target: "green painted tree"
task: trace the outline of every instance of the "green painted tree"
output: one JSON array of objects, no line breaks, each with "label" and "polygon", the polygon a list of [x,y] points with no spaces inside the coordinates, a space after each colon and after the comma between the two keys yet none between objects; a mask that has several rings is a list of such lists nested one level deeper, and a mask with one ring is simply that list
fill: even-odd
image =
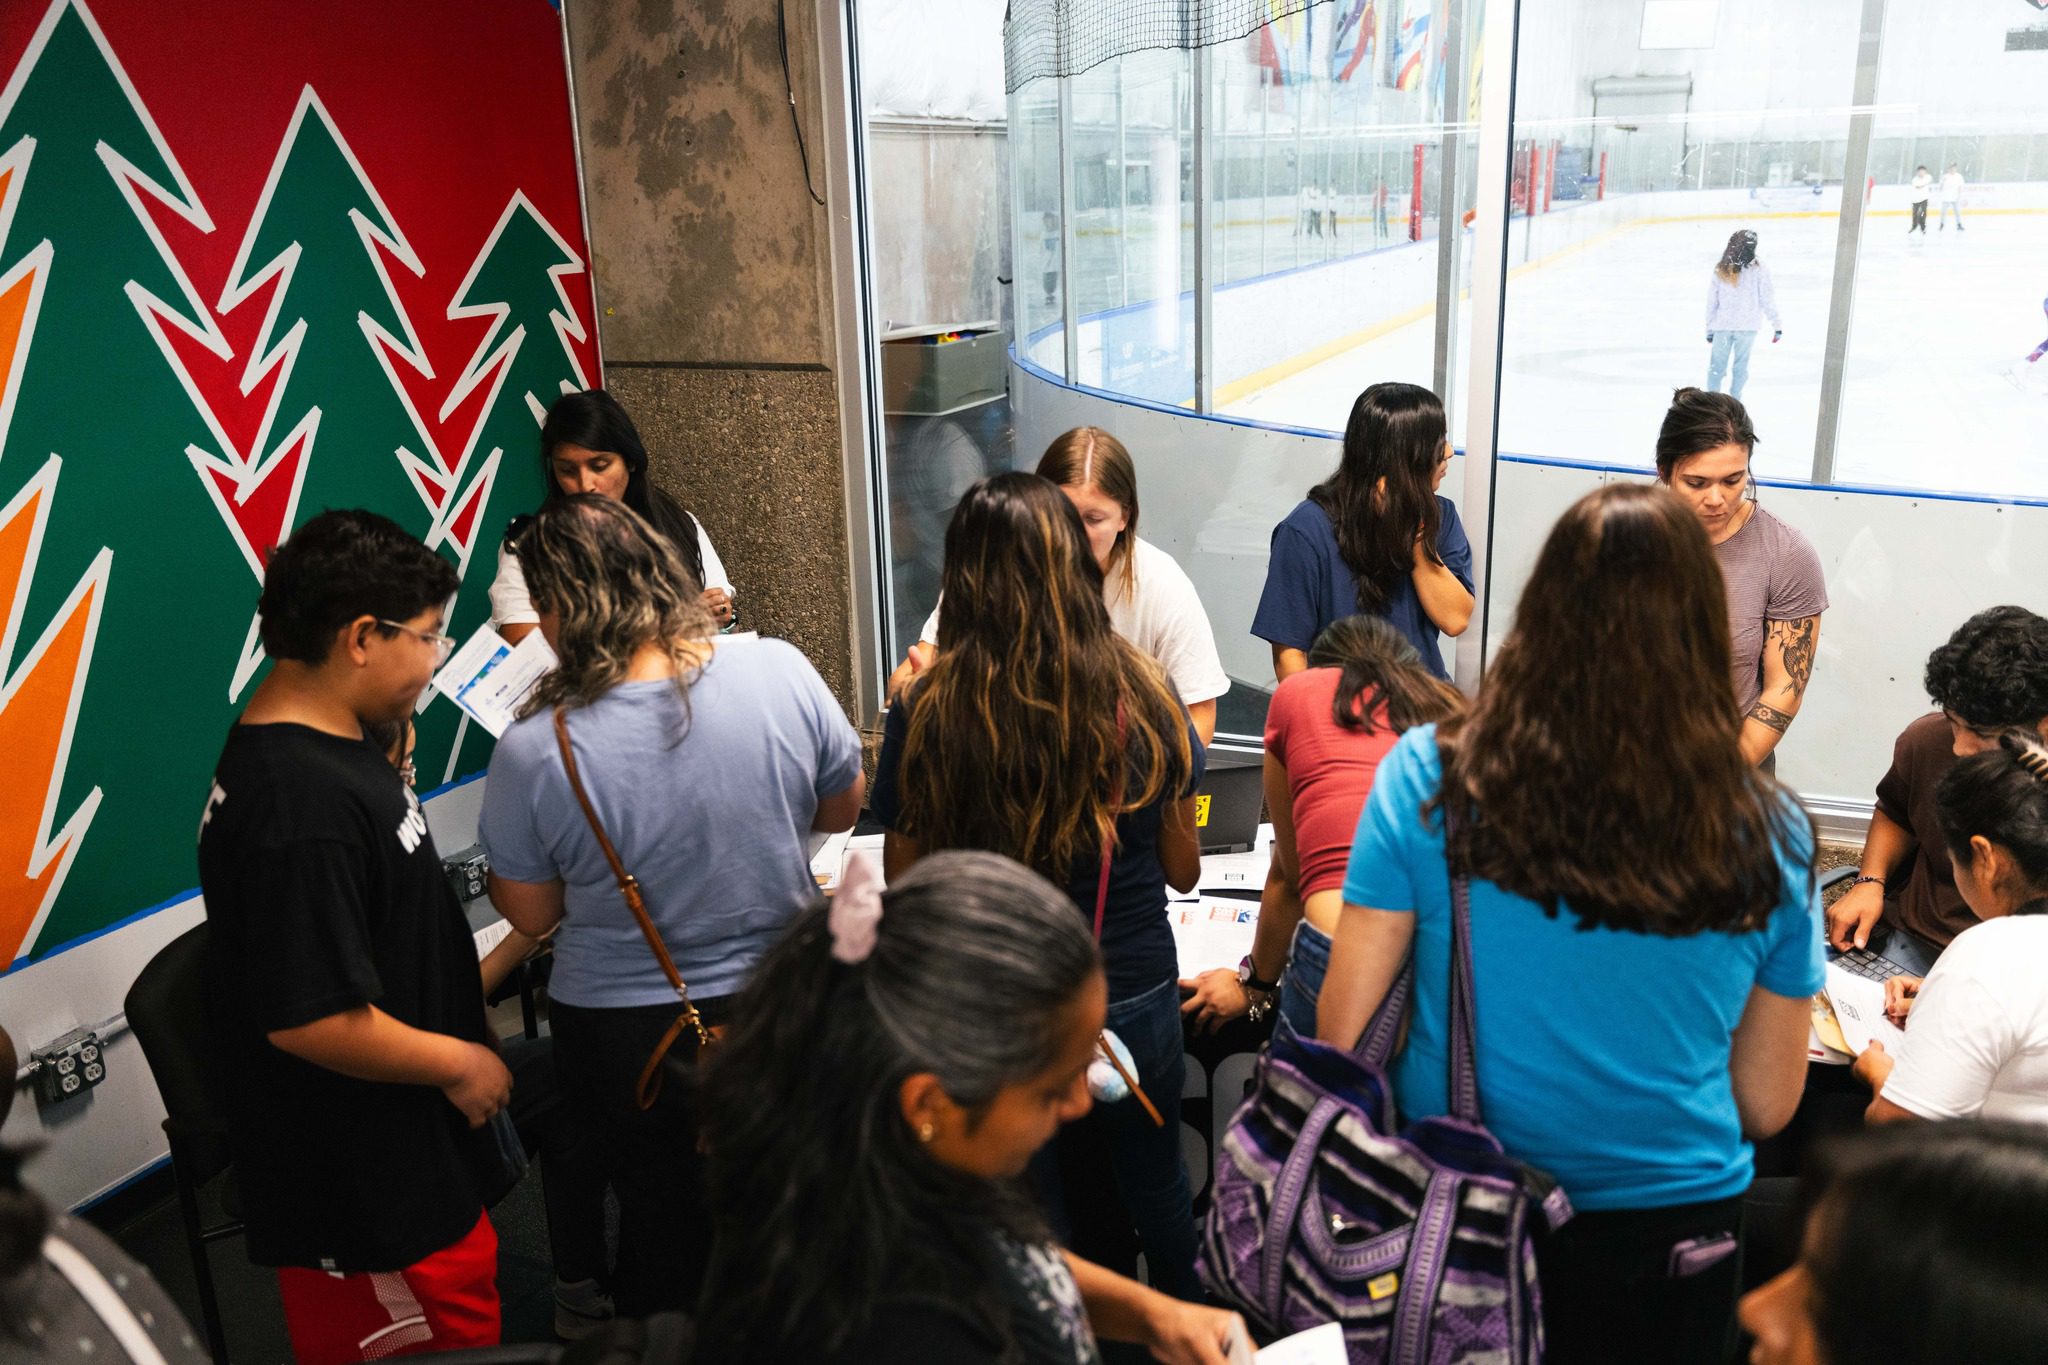
[{"label": "green painted tree", "polygon": [[395,455],[419,430],[391,373],[391,352],[423,374],[431,369],[389,278],[389,261],[420,274],[421,264],[314,91],[305,88],[246,233],[221,303],[225,313],[270,286],[269,317],[251,352],[250,377],[285,366],[259,446],[266,449],[314,408],[322,411],[320,429],[310,450],[299,505],[300,521],[329,508],[367,506],[417,530],[422,524],[420,496]]},{"label": "green painted tree", "polygon": [[[563,280],[584,270],[583,260],[521,193],[515,193],[449,306],[450,318],[490,317],[492,322],[443,408],[444,418],[482,385],[490,393],[461,460],[462,491],[436,529],[466,563],[464,584],[451,617],[452,632],[463,638],[489,618],[488,588],[494,574],[502,530],[510,517],[535,510],[546,492],[536,436],[547,409],[566,385],[579,390],[589,385],[570,340],[587,336]],[[488,735],[471,726],[452,772],[474,771],[488,760]],[[453,705],[440,701],[430,711],[451,712]]]},{"label": "green painted tree", "polygon": [[[385,514],[427,540],[448,499],[449,472],[439,469],[435,488],[416,482],[399,452],[421,442],[424,425],[410,408],[395,367],[407,364],[424,376],[431,369],[390,278],[391,262],[419,275],[422,265],[315,91],[304,89],[246,232],[223,296],[223,312],[262,296],[268,309],[265,326],[252,347],[245,387],[274,369],[282,370],[257,446],[267,457],[310,415],[318,415],[297,504],[297,523],[330,508],[361,507]],[[416,759],[421,774],[442,773],[457,727],[443,706],[421,716]]]},{"label": "green painted tree", "polygon": [[[52,260],[0,458],[0,506],[58,453],[65,463],[45,534],[41,566],[26,604],[23,644],[48,620],[103,546],[113,551],[104,610],[55,809],[69,812],[97,785],[104,799],[34,949],[46,951],[193,886],[195,816],[231,712],[227,691],[253,606],[253,585],[182,451],[207,431],[163,352],[160,329],[178,327],[222,355],[226,345],[138,201],[148,197],[203,231],[213,226],[97,28],[83,11],[61,0],[45,15],[0,108],[0,154],[14,166],[0,220],[0,271],[48,241]],[[231,584],[241,589],[228,600],[209,599],[193,585]]]}]

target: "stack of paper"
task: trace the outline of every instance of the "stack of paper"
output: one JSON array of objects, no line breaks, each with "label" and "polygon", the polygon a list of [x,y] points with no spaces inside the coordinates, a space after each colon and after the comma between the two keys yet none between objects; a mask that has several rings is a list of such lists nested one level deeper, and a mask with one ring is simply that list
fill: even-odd
[{"label": "stack of paper", "polygon": [[1252,947],[1258,920],[1258,904],[1254,901],[1207,897],[1170,903],[1167,910],[1176,945],[1180,976],[1190,978],[1217,968],[1235,968]]},{"label": "stack of paper", "polygon": [[1815,995],[1810,1002],[1812,1017],[1809,1032],[1808,1061],[1837,1065],[1847,1065],[1854,1061],[1825,990]]},{"label": "stack of paper", "polygon": [[1253,1351],[1249,1340],[1240,1326],[1225,1344],[1227,1365],[1346,1365],[1348,1354],[1341,1324],[1330,1322],[1277,1341],[1261,1350]]},{"label": "stack of paper", "polygon": [[849,831],[834,834],[814,836],[810,868],[815,881],[820,888],[828,891],[836,889],[842,876],[845,856],[852,837]]},{"label": "stack of paper", "polygon": [[1850,1051],[1859,1056],[1874,1041],[1882,1043],[1888,1052],[1896,1054],[1905,1037],[1904,1032],[1884,1017],[1884,983],[1859,976],[1831,964],[1827,967],[1825,991]]},{"label": "stack of paper", "polygon": [[479,961],[511,934],[513,928],[509,922],[501,918],[472,933]]}]

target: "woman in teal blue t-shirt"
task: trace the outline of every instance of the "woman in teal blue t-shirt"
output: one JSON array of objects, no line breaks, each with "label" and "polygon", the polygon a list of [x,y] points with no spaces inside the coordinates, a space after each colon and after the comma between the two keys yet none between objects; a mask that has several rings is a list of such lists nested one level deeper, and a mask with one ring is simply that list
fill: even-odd
[{"label": "woman in teal blue t-shirt", "polygon": [[[1324,1041],[1354,1042],[1412,945],[1418,970],[1409,1034],[1392,1079],[1405,1117],[1447,1113],[1447,1011],[1451,901],[1447,857],[1470,877],[1480,1098],[1485,1122],[1512,1154],[1558,1178],[1579,1214],[1538,1253],[1551,1359],[1719,1362],[1728,1358],[1740,1272],[1740,1200],[1752,1177],[1750,1143],[1789,1122],[1803,1087],[1809,997],[1822,985],[1821,915],[1812,880],[1812,831],[1790,797],[1741,758],[1724,596],[1707,536],[1680,502],[1661,488],[1612,485],[1581,499],[1554,528],[1521,599],[1515,631],[1501,649],[1469,717],[1409,731],[1381,764],[1352,852],[1317,1025]],[[1447,852],[1445,810],[1459,826]]]}]

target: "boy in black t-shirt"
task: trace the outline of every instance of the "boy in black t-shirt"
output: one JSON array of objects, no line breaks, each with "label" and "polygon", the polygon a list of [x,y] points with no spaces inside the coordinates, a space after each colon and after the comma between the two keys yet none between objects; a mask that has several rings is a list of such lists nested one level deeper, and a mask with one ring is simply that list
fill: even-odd
[{"label": "boy in black t-shirt", "polygon": [[415,797],[361,727],[405,717],[448,650],[441,608],[459,584],[453,568],[392,522],[364,511],[329,511],[309,521],[270,557],[259,607],[262,642],[274,665],[227,739],[200,825],[199,866],[211,938],[214,1006],[229,1078],[229,1127],[253,1261],[276,1267],[294,1352],[301,1365],[359,1361],[497,1343],[496,1236],[482,1210],[465,1155],[479,1127],[508,1102],[511,1077],[489,1043],[474,945]]}]

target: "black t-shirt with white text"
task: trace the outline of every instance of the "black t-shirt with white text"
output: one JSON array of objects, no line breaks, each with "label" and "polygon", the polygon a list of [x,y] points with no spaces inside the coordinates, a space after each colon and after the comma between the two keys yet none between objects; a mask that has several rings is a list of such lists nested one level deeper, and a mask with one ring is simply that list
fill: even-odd
[{"label": "black t-shirt with white text", "polygon": [[200,880],[209,926],[214,1020],[226,1058],[230,1142],[245,1208],[250,1258],[258,1264],[352,1271],[396,1271],[454,1243],[473,1227],[481,1210],[463,1151],[472,1138],[461,1115],[436,1087],[357,1080],[293,1057],[270,1044],[266,1035],[369,1004],[415,1028],[482,1042],[486,1028],[475,946],[414,794],[375,746],[294,724],[235,725],[221,755],[199,833]]}]

